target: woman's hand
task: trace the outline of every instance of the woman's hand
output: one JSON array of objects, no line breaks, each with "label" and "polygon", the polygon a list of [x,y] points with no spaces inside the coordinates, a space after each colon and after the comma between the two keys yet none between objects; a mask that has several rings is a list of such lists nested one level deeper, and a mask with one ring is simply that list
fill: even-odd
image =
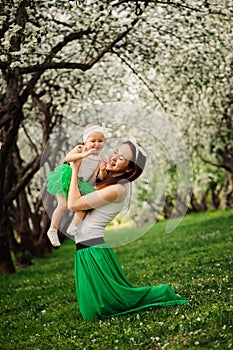
[{"label": "woman's hand", "polygon": [[102,156],[100,157],[99,166],[99,171],[98,178],[102,181],[106,178],[107,174],[106,165],[107,164],[106,160],[104,156]]},{"label": "woman's hand", "polygon": [[106,169],[106,160],[104,156],[102,154],[99,161],[99,167],[100,171],[105,171]]},{"label": "woman's hand", "polygon": [[78,171],[81,164],[81,159],[77,159],[79,160],[75,160],[71,162],[70,161],[70,165],[72,169],[73,170],[77,170]]}]

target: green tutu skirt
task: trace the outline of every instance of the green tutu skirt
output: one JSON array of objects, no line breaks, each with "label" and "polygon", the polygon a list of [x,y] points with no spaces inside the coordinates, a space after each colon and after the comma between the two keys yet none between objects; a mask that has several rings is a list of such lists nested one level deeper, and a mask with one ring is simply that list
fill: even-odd
[{"label": "green tutu skirt", "polygon": [[[71,178],[72,173],[72,169],[70,165],[65,163],[59,165],[52,171],[46,175],[47,181],[47,192],[48,192],[53,195],[56,196],[56,194],[61,194],[64,198],[68,199],[68,194]],[[81,178],[78,178],[78,184],[81,195],[84,195],[94,191],[95,189],[91,184]]]},{"label": "green tutu skirt", "polygon": [[75,254],[74,269],[75,282],[78,305],[84,320],[89,320],[95,318],[114,316],[121,315],[150,307],[161,306],[171,306],[186,303],[188,300],[181,297],[174,292],[169,285],[163,284],[156,286],[133,287],[127,280],[116,256],[107,243],[97,245],[83,249],[77,250]]}]

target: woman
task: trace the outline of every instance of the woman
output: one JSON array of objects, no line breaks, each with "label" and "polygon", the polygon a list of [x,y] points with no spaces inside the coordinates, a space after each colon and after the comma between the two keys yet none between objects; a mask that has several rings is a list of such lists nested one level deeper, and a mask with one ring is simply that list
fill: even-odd
[{"label": "woman", "polygon": [[80,210],[87,210],[92,209],[79,226],[78,233],[76,237],[75,272],[74,270],[77,299],[80,310],[85,320],[100,317],[114,316],[154,306],[167,306],[179,304],[184,304],[188,300],[182,298],[174,293],[170,286],[165,284],[157,286],[135,287],[131,286],[127,280],[113,251],[103,239],[105,227],[120,211],[128,203],[129,184],[140,176],[144,168],[146,160],[146,154],[142,147],[134,141],[127,141],[118,148],[110,158],[106,165],[107,177],[101,183],[96,186],[96,191],[81,197],[76,181],[78,174],[80,161],[75,161],[73,165],[71,181],[68,198],[68,208],[73,211]]}]

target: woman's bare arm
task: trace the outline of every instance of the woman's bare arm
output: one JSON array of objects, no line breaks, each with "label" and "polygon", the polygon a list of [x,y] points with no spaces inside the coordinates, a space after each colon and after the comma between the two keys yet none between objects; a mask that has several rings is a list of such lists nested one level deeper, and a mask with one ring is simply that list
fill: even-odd
[{"label": "woman's bare arm", "polygon": [[127,193],[125,186],[118,184],[108,186],[100,190],[95,191],[84,196],[81,196],[78,186],[77,182],[78,170],[80,162],[76,162],[72,170],[72,176],[69,190],[68,201],[68,209],[74,211],[91,209],[100,207],[110,202],[121,202],[125,197]]}]

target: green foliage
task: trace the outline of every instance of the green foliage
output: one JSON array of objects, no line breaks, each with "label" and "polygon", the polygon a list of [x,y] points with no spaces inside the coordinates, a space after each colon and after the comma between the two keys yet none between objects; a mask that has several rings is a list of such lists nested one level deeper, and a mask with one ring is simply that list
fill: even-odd
[{"label": "green foliage", "polygon": [[232,236],[232,218],[233,210],[188,215],[174,232],[165,234],[166,221],[157,223],[144,237],[131,244],[115,249],[128,279],[136,286],[169,283],[177,293],[190,299],[189,303],[183,306],[168,308],[156,308],[109,319],[95,320],[87,322],[83,321],[77,305],[73,277],[73,260],[74,246],[71,241],[64,243],[60,248],[42,260],[35,260],[33,266],[20,270],[14,275],[1,276],[0,285],[0,311],[1,315],[0,342],[0,349],[31,349],[35,350],[50,349],[149,349],[168,349],[172,350],[187,349],[231,349],[233,344],[232,331],[232,253],[233,249]]}]

